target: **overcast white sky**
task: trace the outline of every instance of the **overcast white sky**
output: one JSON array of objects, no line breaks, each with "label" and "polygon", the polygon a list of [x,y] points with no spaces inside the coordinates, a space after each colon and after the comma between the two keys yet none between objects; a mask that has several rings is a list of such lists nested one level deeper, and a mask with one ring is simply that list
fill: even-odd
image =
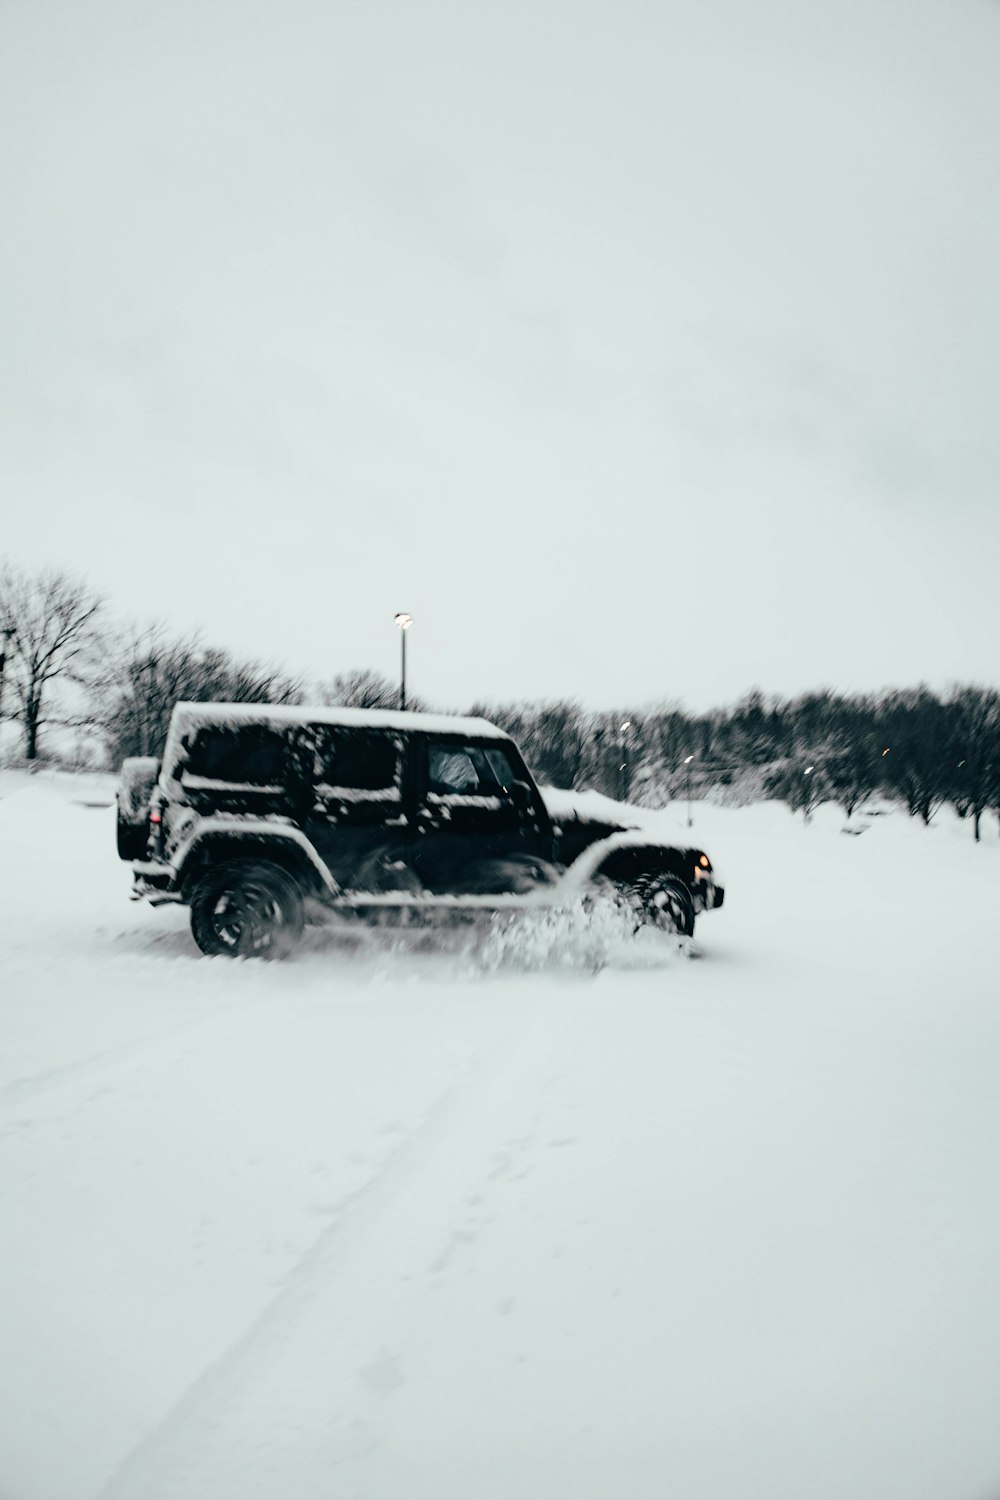
[{"label": "overcast white sky", "polygon": [[85,572],[125,613],[203,629],[207,638],[317,676],[363,665],[396,674],[395,610],[411,611],[410,686],[443,707],[479,700],[571,696],[598,707],[677,699],[694,708],[732,700],[755,683],[770,692],[1000,679],[1000,381],[1000,3],[992,0],[210,0],[5,0],[0,3],[0,490],[3,554]]}]

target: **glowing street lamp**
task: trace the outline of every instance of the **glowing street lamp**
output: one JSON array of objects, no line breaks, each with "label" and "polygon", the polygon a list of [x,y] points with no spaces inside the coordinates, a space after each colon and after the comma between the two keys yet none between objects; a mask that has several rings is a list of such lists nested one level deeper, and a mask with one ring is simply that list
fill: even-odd
[{"label": "glowing street lamp", "polygon": [[394,617],[394,621],[400,631],[401,647],[400,703],[400,711],[406,711],[406,633],[413,624],[412,616],[405,612],[397,612]]}]

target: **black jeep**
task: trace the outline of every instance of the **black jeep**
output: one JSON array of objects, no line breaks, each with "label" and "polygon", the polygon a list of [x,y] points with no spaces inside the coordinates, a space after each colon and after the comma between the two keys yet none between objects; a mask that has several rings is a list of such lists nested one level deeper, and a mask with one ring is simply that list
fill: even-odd
[{"label": "black jeep", "polygon": [[552,811],[508,735],[483,719],[388,711],[180,703],[173,713],[162,760],[134,759],[124,762],[118,801],[118,853],[133,865],[135,897],[189,904],[194,938],[205,954],[276,956],[291,949],[309,918],[453,921],[502,911],[557,906],[608,889],[630,904],[637,919],[683,934],[692,934],[696,913],[722,904],[723,892],[703,851],[659,842],[624,822],[580,814],[566,794],[553,795]]}]

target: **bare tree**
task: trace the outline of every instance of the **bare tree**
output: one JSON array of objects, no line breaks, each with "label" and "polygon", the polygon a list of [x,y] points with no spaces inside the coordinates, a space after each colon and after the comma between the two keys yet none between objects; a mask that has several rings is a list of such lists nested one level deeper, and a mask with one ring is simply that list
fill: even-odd
[{"label": "bare tree", "polygon": [[144,626],[124,625],[108,638],[100,666],[90,683],[94,718],[105,739],[111,764],[118,765],[126,756],[155,754],[162,745],[173,704],[195,692],[200,658],[196,636],[171,638],[163,624],[157,623]]},{"label": "bare tree", "polygon": [[540,704],[536,711],[532,750],[533,762],[541,775],[552,785],[565,788],[573,788],[578,784],[587,734],[586,730],[587,720],[579,704],[572,702],[561,701]]},{"label": "bare tree", "polygon": [[226,650],[204,646],[196,634],[173,637],[161,623],[125,626],[108,639],[100,668],[90,681],[94,720],[104,736],[112,764],[117,765],[127,756],[159,754],[163,747],[171,713],[177,701],[204,701],[286,703],[301,702],[301,683],[273,666],[235,660]]},{"label": "bare tree", "polygon": [[[742,765],[765,765],[777,759],[792,747],[782,744],[783,719],[787,721],[788,707],[779,705],[777,700],[767,700],[759,688],[754,688],[722,716],[722,721],[718,726],[718,751],[728,759],[734,759]],[[712,753],[711,744],[705,744],[701,753],[707,756]]]},{"label": "bare tree", "polygon": [[831,793],[823,766],[810,756],[803,755],[783,762],[772,768],[768,775],[766,783],[767,795],[785,802],[792,812],[801,811],[805,822],[810,822],[813,810],[827,800]]},{"label": "bare tree", "polygon": [[0,569],[0,609],[4,617],[4,634],[9,633],[9,662],[6,675],[15,709],[10,716],[22,724],[25,759],[36,760],[42,731],[47,724],[60,721],[54,717],[63,684],[81,684],[100,639],[99,617],[105,603],[83,580],[53,569],[32,575],[8,563]]},{"label": "bare tree", "polygon": [[884,778],[890,792],[902,798],[910,814],[920,816],[925,825],[930,823],[936,811],[954,790],[954,773],[959,756],[956,751],[955,722],[949,710],[927,687],[921,687],[893,692],[880,704],[880,720],[885,738]]},{"label": "bare tree", "polygon": [[954,719],[953,801],[961,816],[972,815],[974,841],[980,842],[982,813],[1000,799],[1000,695],[994,690],[969,686],[955,689],[946,706]]},{"label": "bare tree", "polygon": [[[354,669],[337,675],[331,681],[319,685],[319,702],[328,706],[388,709],[396,709],[399,705],[399,688],[382,675],[370,669]],[[411,698],[410,705],[415,710],[419,708],[418,701]]]},{"label": "bare tree", "polygon": [[853,698],[836,701],[830,737],[823,755],[823,768],[828,789],[833,799],[842,807],[847,820],[872,797],[885,780],[883,749],[885,745],[884,735],[880,726],[879,707],[873,699]]}]

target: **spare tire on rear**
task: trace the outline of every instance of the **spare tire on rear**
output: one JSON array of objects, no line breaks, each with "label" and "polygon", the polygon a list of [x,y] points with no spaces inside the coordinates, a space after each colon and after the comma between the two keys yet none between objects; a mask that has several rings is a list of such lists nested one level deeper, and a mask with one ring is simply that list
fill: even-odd
[{"label": "spare tire on rear", "polygon": [[121,768],[117,798],[117,845],[119,857],[124,860],[139,860],[144,857],[148,840],[150,803],[160,770],[160,761],[152,757],[131,757],[124,760]]}]

